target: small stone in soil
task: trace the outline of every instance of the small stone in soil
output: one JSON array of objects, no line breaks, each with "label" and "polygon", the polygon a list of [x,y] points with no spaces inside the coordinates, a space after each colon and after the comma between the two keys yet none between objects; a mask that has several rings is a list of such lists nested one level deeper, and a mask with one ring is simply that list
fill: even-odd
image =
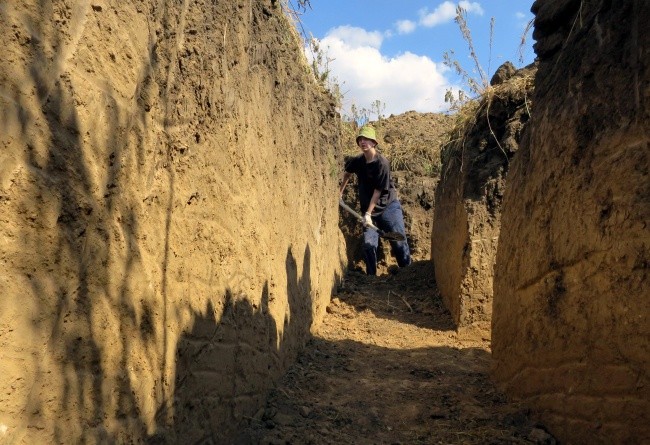
[{"label": "small stone in soil", "polygon": [[286,426],[291,425],[295,422],[292,416],[287,414],[282,413],[278,413],[273,419],[273,421],[280,425]]}]

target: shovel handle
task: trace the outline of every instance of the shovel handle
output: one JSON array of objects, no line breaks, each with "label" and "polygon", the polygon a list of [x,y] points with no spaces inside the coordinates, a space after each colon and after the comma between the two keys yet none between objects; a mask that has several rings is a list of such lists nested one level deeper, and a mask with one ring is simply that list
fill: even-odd
[{"label": "shovel handle", "polygon": [[[340,199],[339,204],[340,206],[354,216],[360,223],[364,224],[364,220],[362,216],[358,213],[355,211],[344,202],[343,199]],[[375,230],[379,233],[382,234],[383,232],[373,224],[368,224],[367,226]]]},{"label": "shovel handle", "polygon": [[390,232],[386,233],[378,228],[373,224],[368,224],[366,225],[362,216],[356,212],[343,201],[343,199],[340,199],[339,204],[341,207],[351,214],[360,222],[370,228],[376,231],[380,236],[393,241],[405,241],[406,239],[404,235],[398,232]]}]

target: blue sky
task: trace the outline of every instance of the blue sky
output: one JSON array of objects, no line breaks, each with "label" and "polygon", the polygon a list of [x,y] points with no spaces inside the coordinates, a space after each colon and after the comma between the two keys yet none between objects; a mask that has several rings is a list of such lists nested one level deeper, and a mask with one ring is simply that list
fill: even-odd
[{"label": "blue sky", "polygon": [[[510,61],[519,68],[534,61],[532,30],[528,32],[523,52],[523,64],[520,60],[520,45],[527,23],[534,17],[530,11],[533,0],[464,0],[460,1],[422,0],[310,0],[311,8],[300,15],[301,25],[305,32],[317,39],[330,60],[329,65],[330,74],[340,86],[344,94],[342,111],[347,115],[352,104],[360,108],[371,109],[371,103],[379,100],[385,107],[383,115],[398,114],[412,110],[420,112],[438,112],[448,110],[444,98],[446,90],[462,88],[463,83],[456,73],[443,65],[443,54],[453,49],[456,59],[474,78],[479,78],[458,26],[454,21],[456,6],[461,5],[467,12],[467,20],[478,57],[488,79],[503,62]],[[490,23],[493,17],[495,24],[490,58]]]}]

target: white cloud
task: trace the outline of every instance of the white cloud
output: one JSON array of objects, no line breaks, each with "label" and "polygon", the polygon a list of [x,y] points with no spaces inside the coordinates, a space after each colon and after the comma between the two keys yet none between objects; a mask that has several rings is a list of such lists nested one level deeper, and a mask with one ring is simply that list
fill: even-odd
[{"label": "white cloud", "polygon": [[526,18],[526,14],[525,14],[521,12],[516,12],[515,15],[517,19],[522,20]]},{"label": "white cloud", "polygon": [[426,27],[432,27],[442,23],[448,22],[454,18],[456,13],[456,5],[452,2],[446,1],[438,6],[433,12],[429,13],[427,8],[420,10],[420,24]]},{"label": "white cloud", "polygon": [[349,47],[355,49],[365,47],[378,48],[381,46],[383,39],[381,32],[375,31],[370,32],[361,28],[349,26],[346,25],[335,28],[329,31],[327,35],[329,38],[345,42]]},{"label": "white cloud", "polygon": [[419,11],[420,19],[419,23],[423,26],[428,27],[433,27],[443,23],[449,22],[455,18],[457,5],[461,7],[469,13],[473,13],[479,15],[483,15],[484,11],[479,3],[462,0],[457,4],[450,1],[446,1],[439,5],[433,12],[429,12],[427,8],[425,8]]},{"label": "white cloud", "polygon": [[416,23],[410,20],[400,20],[396,23],[396,27],[397,29],[399,34],[408,34],[412,32],[416,29]]},{"label": "white cloud", "polygon": [[[444,65],[434,62],[429,58],[408,52],[389,58],[382,54],[376,38],[365,38],[381,34],[371,33],[358,28],[345,27],[344,31],[338,28],[333,30],[320,41],[320,46],[326,51],[329,61],[330,76],[338,81],[344,94],[344,112],[349,114],[349,108],[353,103],[359,108],[370,109],[370,104],[377,100],[381,101],[385,106],[385,115],[397,114],[412,110],[423,112],[436,112],[445,110],[444,96],[446,91],[451,85],[443,74],[448,70]],[[307,57],[311,57],[310,51],[306,51]]]},{"label": "white cloud", "polygon": [[463,0],[459,2],[459,6],[464,9],[469,13],[474,13],[482,16],[484,13],[484,11],[479,3],[475,2],[471,2],[466,0]]}]

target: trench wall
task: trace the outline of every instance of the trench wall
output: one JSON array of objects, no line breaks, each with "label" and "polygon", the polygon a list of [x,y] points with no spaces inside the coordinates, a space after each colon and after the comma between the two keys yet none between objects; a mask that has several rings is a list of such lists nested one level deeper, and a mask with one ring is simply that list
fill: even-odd
[{"label": "trench wall", "polygon": [[509,63],[503,65],[513,67],[509,77],[492,86],[488,93],[471,110],[467,108],[459,112],[457,118],[460,122],[451,133],[450,141],[443,147],[441,154],[442,163],[440,180],[435,190],[435,207],[431,237],[431,252],[437,285],[445,305],[449,310],[456,326],[460,328],[473,327],[489,331],[492,311],[493,279],[500,225],[501,203],[506,184],[506,176],[510,161],[517,151],[522,132],[529,118],[528,99],[532,92],[534,65],[524,68],[515,73],[514,67]]},{"label": "trench wall", "polygon": [[276,1],[122,1],[28,0],[0,4],[0,39],[3,55],[0,76],[0,443],[186,443],[227,441],[240,424],[255,416],[267,390],[289,365],[320,319],[345,261],[345,248],[338,228],[336,148],[339,144],[334,102],[314,85],[302,60],[301,44]]},{"label": "trench wall", "polygon": [[495,270],[492,342],[495,377],[508,393],[532,407],[556,437],[565,443],[647,443],[650,439],[650,321],[650,283],[648,274],[650,253],[650,123],[650,36],[644,29],[650,17],[650,4],[643,1],[618,2],[560,0],[534,3],[536,51],[540,63],[535,82],[534,111],[529,130],[511,167],[501,215],[501,230]]}]

